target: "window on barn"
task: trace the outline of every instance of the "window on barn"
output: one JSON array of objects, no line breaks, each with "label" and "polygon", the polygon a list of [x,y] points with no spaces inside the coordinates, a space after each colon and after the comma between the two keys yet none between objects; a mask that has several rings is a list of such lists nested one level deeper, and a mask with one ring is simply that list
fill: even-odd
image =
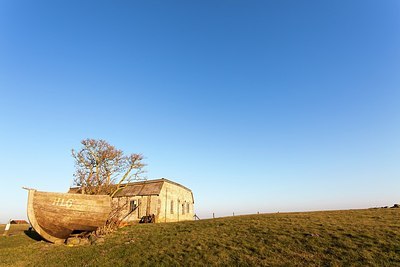
[{"label": "window on barn", "polygon": [[135,200],[131,200],[130,203],[130,212],[134,211],[137,207],[138,205],[137,206],[137,201]]},{"label": "window on barn", "polygon": [[182,213],[184,216],[185,212],[185,207],[183,203],[182,205]]},{"label": "window on barn", "polygon": [[187,213],[190,213],[190,205],[189,207],[190,204],[188,202],[186,207],[187,209]]},{"label": "window on barn", "polygon": [[170,211],[171,214],[175,213],[174,212],[174,206],[173,208],[174,204],[173,200],[171,200]]}]

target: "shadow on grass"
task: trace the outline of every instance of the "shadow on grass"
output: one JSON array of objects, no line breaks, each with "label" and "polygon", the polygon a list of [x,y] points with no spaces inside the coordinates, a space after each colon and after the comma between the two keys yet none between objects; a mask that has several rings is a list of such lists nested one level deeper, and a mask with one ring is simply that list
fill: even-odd
[{"label": "shadow on grass", "polygon": [[43,241],[41,240],[45,241],[44,240],[36,231],[32,230],[25,230],[24,233],[30,238],[36,241]]}]

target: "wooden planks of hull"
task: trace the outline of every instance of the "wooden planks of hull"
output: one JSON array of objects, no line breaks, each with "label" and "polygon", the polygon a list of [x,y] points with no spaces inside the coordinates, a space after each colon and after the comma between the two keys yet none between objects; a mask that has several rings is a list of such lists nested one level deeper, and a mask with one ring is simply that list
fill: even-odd
[{"label": "wooden planks of hull", "polygon": [[42,237],[51,242],[64,242],[67,237],[75,230],[86,231],[92,231],[105,224],[111,211],[111,197],[104,195],[89,195],[62,193],[42,192],[30,189],[28,199],[28,217],[32,226]]}]

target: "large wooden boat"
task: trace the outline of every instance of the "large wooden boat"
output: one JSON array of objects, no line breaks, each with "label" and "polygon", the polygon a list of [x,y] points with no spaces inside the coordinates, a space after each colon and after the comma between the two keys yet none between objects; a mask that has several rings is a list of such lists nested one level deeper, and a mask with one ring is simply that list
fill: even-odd
[{"label": "large wooden boat", "polygon": [[29,221],[36,232],[49,242],[58,243],[64,242],[74,231],[93,231],[105,224],[111,211],[111,198],[106,195],[88,195],[82,194],[60,193],[42,192],[32,189],[28,189],[29,191],[27,212]]}]

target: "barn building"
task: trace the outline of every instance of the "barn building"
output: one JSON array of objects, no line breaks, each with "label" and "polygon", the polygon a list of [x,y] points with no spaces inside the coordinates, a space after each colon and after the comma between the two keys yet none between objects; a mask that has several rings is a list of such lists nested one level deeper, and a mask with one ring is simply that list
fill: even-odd
[{"label": "barn building", "polygon": [[160,179],[130,183],[116,193],[113,198],[113,204],[116,205],[122,209],[120,212],[122,221],[125,223],[133,223],[138,222],[145,216],[154,215],[155,222],[173,222],[189,220],[194,220],[194,200],[192,191],[184,186],[164,178]]},{"label": "barn building", "polygon": [[[194,220],[194,200],[192,191],[184,186],[175,182],[162,178],[163,179],[149,180],[129,183],[125,185],[115,193],[112,200],[113,210],[117,210],[116,217],[124,224],[130,224],[142,221],[147,217],[151,217],[153,222],[173,222],[189,220]],[[70,188],[69,193],[76,193],[80,192],[80,188]]]}]

